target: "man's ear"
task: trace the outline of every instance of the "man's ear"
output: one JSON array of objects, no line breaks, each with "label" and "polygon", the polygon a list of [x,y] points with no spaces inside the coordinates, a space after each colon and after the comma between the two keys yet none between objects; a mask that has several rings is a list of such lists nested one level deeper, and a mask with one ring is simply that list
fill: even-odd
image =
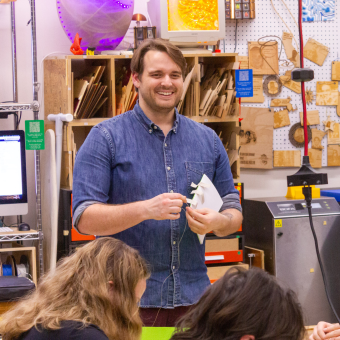
[{"label": "man's ear", "polygon": [[240,340],[255,340],[255,337],[252,335],[246,335],[242,336]]},{"label": "man's ear", "polygon": [[132,79],[134,86],[138,89],[140,86],[140,78],[138,73],[133,73],[132,75]]}]

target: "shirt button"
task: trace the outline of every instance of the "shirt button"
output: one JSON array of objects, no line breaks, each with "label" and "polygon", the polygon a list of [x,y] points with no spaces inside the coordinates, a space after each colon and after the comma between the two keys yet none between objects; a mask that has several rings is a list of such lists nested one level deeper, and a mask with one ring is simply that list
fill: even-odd
[{"label": "shirt button", "polygon": [[152,129],[150,129],[149,131],[150,135],[152,133]]},{"label": "shirt button", "polygon": [[165,144],[164,144],[166,148],[167,146],[166,142]]},{"label": "shirt button", "polygon": [[173,190],[170,190],[170,193],[173,193]]},{"label": "shirt button", "polygon": [[175,266],[173,266],[173,271],[175,268]]},{"label": "shirt button", "polygon": [[173,241],[174,246],[176,243],[176,241]]},{"label": "shirt button", "polygon": [[172,169],[169,167],[167,167],[167,170],[170,171]]},{"label": "shirt button", "polygon": [[154,126],[155,131],[157,128],[157,126]]}]

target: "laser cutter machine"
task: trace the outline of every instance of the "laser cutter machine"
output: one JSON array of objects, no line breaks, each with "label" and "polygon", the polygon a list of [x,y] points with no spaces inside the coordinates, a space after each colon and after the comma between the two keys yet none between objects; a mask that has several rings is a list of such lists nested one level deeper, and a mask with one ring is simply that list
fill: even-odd
[{"label": "laser cutter machine", "polygon": [[[320,321],[337,322],[327,300],[321,272],[318,262],[306,204],[304,200],[293,200],[281,198],[257,198],[244,200],[244,216],[243,227],[245,238],[245,245],[263,250],[265,255],[265,270],[278,278],[279,282],[295,291],[302,306],[306,325],[315,325]],[[313,222],[317,237],[321,256],[324,266],[329,288],[331,299],[338,314],[340,313],[340,206],[333,197],[323,197],[312,200],[312,208]]]}]

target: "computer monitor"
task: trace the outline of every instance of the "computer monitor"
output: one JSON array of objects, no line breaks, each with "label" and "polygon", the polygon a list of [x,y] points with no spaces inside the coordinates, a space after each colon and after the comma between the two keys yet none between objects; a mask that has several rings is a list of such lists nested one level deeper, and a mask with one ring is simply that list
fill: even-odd
[{"label": "computer monitor", "polygon": [[149,0],[148,5],[148,12],[152,25],[157,27],[157,37],[166,39],[178,46],[182,46],[191,47],[201,45],[212,45],[216,44],[218,40],[225,38],[225,0],[207,0],[203,1],[183,0]]},{"label": "computer monitor", "polygon": [[24,215],[28,213],[27,192],[26,164],[25,149],[25,140],[24,131],[18,130],[12,131],[0,131],[0,216],[5,216]]}]

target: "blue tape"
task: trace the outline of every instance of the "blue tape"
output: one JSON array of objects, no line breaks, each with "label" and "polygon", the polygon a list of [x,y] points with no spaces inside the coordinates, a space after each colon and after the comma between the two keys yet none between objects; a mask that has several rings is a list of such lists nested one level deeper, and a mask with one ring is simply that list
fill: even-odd
[{"label": "blue tape", "polygon": [[3,269],[3,276],[12,276],[12,266],[10,265],[4,264],[2,265]]}]

